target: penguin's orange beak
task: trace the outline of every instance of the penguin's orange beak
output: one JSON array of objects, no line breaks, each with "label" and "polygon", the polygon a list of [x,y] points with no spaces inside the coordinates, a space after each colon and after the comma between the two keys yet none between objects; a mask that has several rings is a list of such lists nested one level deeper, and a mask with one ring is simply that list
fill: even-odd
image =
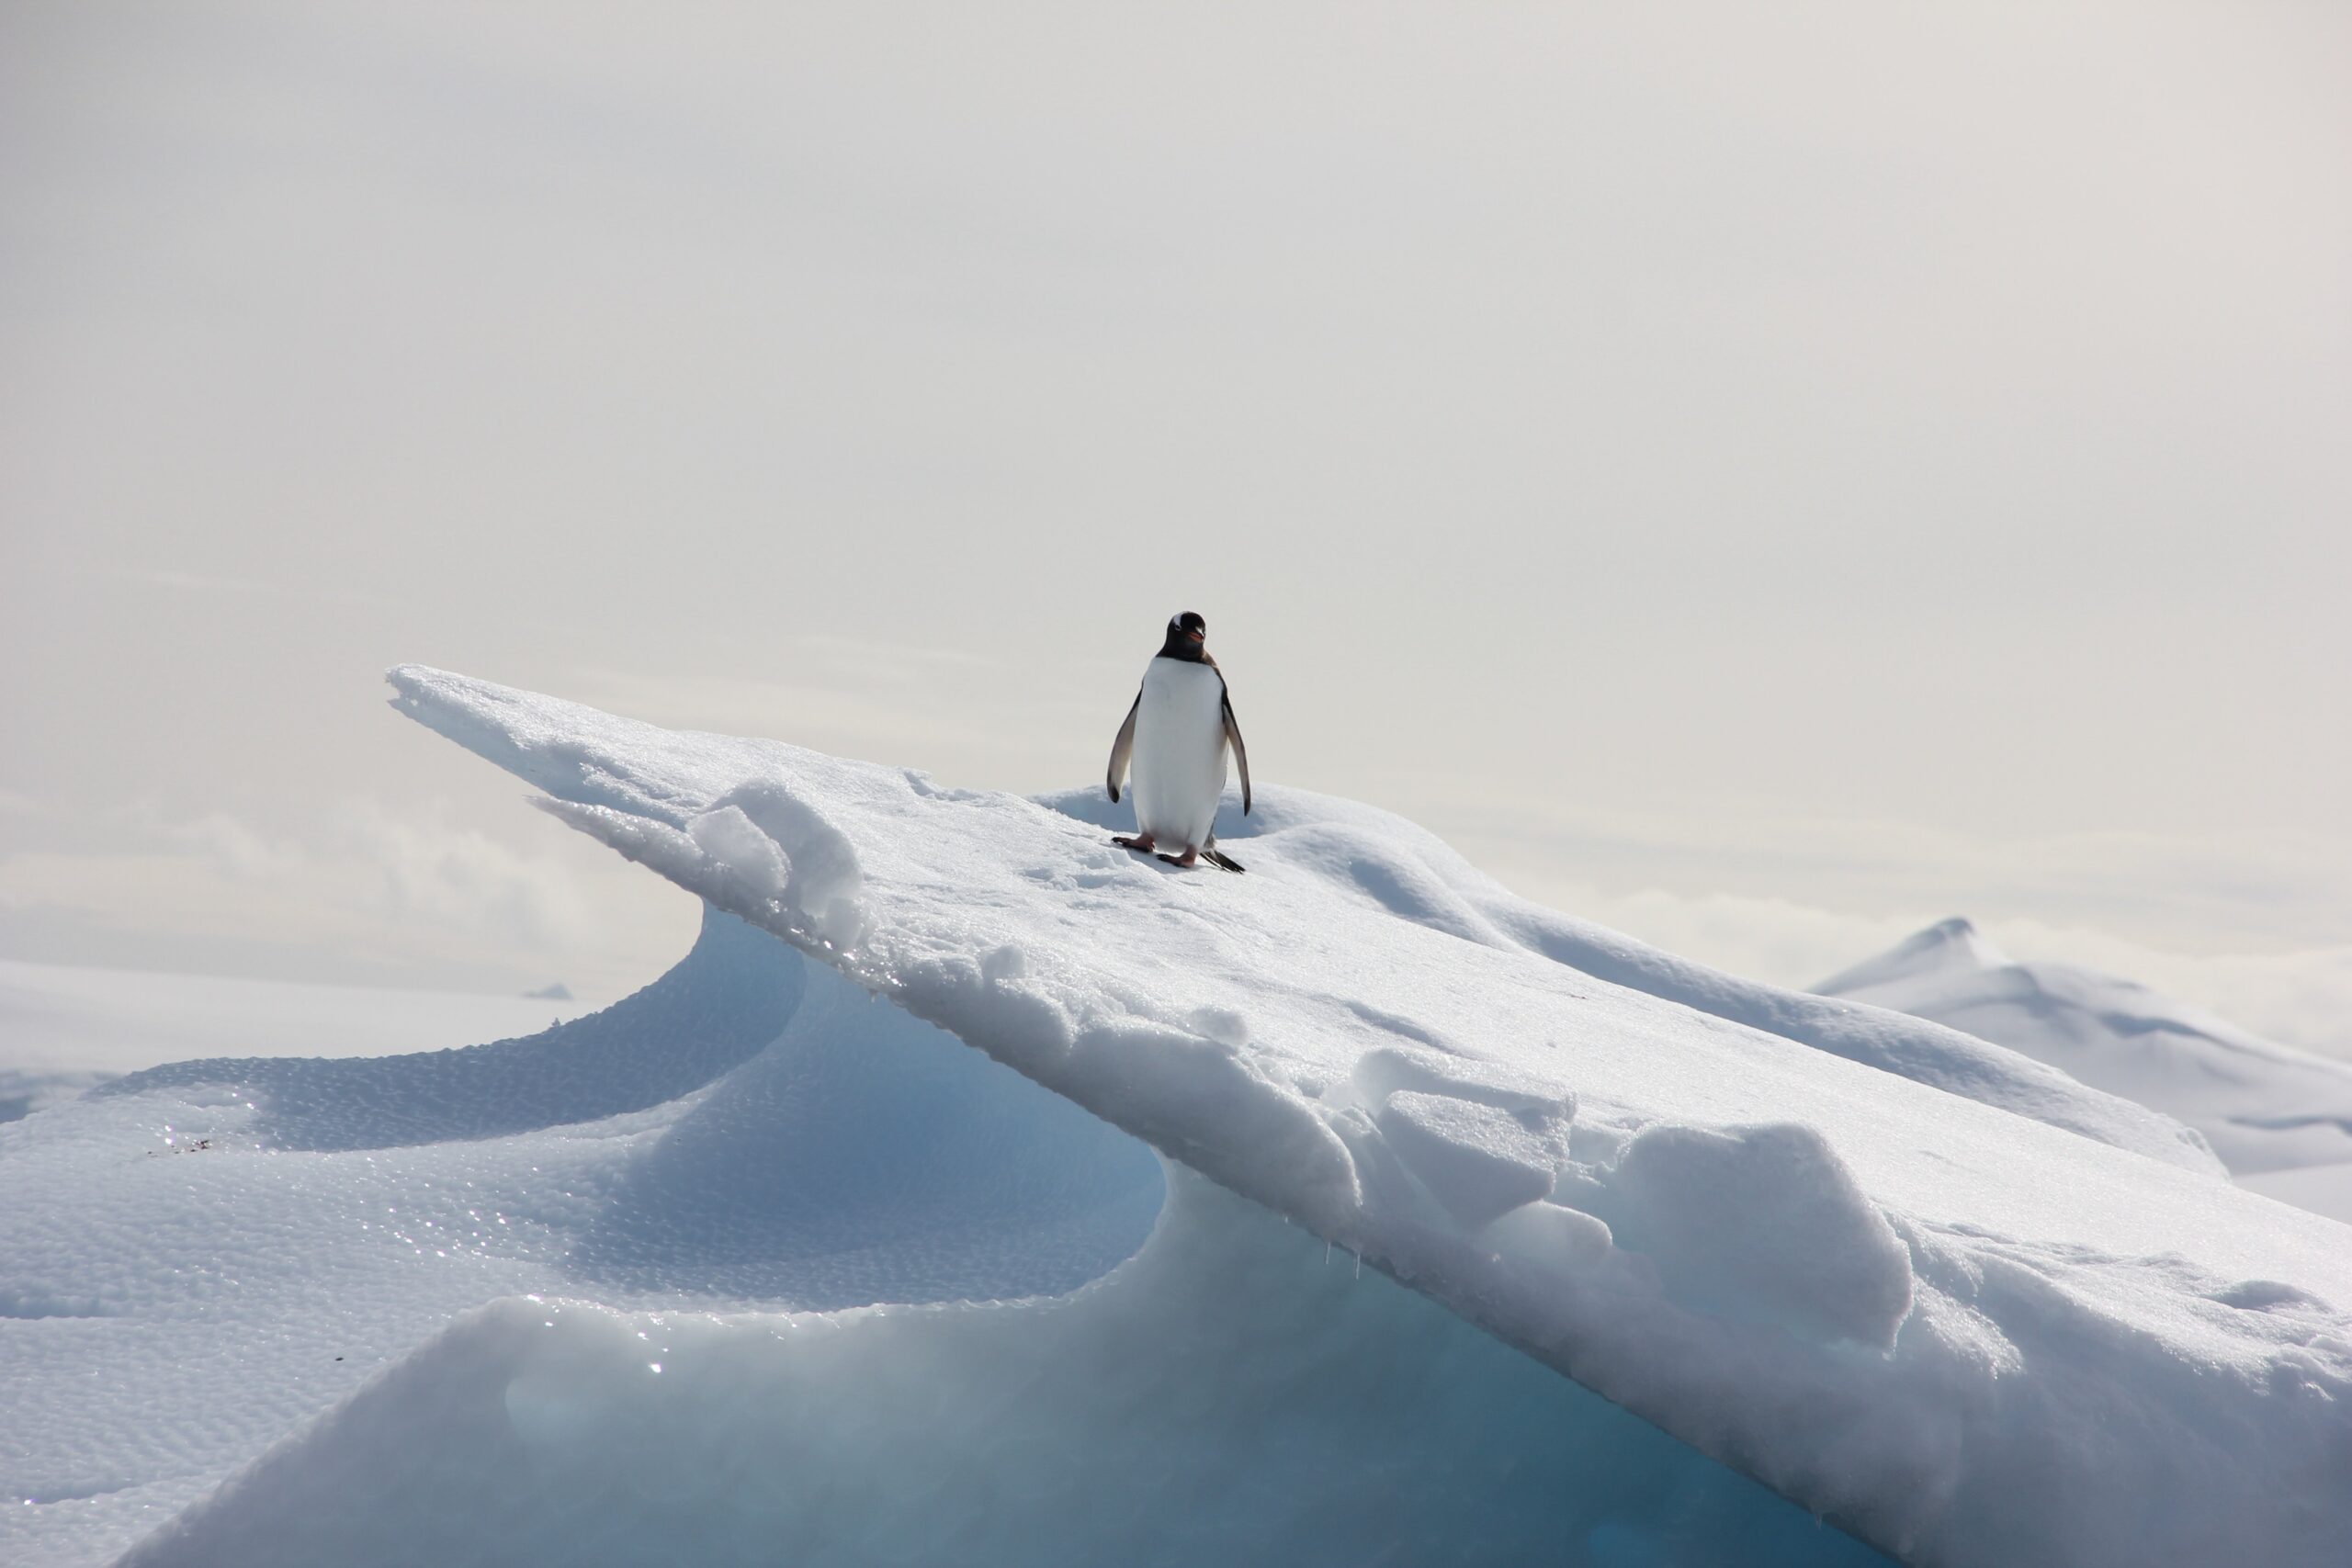
[{"label": "penguin's orange beak", "polygon": [[1193,640],[1198,641],[1204,640],[1204,632],[1198,629],[1188,631],[1187,636]]}]

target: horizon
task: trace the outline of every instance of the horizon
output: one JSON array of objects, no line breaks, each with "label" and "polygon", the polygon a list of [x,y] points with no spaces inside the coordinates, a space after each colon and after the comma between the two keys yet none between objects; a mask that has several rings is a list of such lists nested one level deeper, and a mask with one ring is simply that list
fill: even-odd
[{"label": "horizon", "polygon": [[1467,17],[1430,7],[1206,17],[1183,29],[1057,7],[672,14],[658,30],[600,11],[256,5],[171,10],[28,5],[0,20],[1,648],[18,674],[0,694],[0,958],[503,995],[558,981],[596,998],[652,979],[691,940],[693,900],[526,809],[509,783],[382,710],[381,669],[416,659],[672,725],[773,736],[1026,795],[1092,780],[1165,617],[1204,612],[1261,780],[1365,800],[1420,821],[1516,891],[1736,973],[1806,986],[1954,914],[2018,958],[2081,963],[2166,990],[2281,1042],[2352,1056],[2352,729],[2339,584],[2352,579],[2352,103],[2337,89],[2352,18],[2316,6],[2103,6],[1897,17],[1858,5]]}]

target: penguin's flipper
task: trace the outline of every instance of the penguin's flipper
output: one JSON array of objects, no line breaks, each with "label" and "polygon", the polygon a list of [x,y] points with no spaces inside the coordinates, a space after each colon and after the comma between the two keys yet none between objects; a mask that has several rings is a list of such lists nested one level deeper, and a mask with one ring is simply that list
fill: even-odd
[{"label": "penguin's flipper", "polygon": [[1225,736],[1232,750],[1238,767],[1242,795],[1243,814],[1248,815],[1251,808],[1251,784],[1246,748],[1227,694],[1221,696],[1221,711]]},{"label": "penguin's flipper", "polygon": [[1122,781],[1127,773],[1134,745],[1136,718],[1140,705],[1141,688],[1117,734],[1109,759],[1106,784],[1110,799],[1114,803],[1120,800]]},{"label": "penguin's flipper", "polygon": [[1204,848],[1201,852],[1202,858],[1224,870],[1238,874],[1243,873],[1246,868],[1214,848]]}]

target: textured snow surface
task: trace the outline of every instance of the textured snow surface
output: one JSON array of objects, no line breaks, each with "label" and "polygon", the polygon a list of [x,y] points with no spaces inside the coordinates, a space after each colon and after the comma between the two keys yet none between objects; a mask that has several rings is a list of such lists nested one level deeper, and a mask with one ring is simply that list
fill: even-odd
[{"label": "textured snow surface", "polygon": [[[139,1563],[220,1564],[1361,1562],[1403,1548],[1411,1561],[1676,1564],[1879,1562],[1869,1549],[1256,1206],[1182,1175],[1167,1212],[1162,1162],[1133,1139],[728,916],[713,915],[686,961],[591,1029],[364,1063],[221,1060],[155,1071],[0,1129],[0,1561],[14,1568],[105,1562],[136,1540]],[[616,1111],[692,1074],[715,1075],[657,1108]]]},{"label": "textured snow surface", "polygon": [[[0,1563],[97,1562],[131,1542],[470,1310],[525,1292],[569,1292],[620,1306],[824,1308],[1066,1292],[1114,1268],[1151,1233],[1165,1190],[1159,1161],[1141,1145],[727,915],[711,913],[695,951],[662,980],[596,1017],[486,1047],[368,1060],[216,1059],[140,1073],[0,1127]],[[368,1519],[390,1533],[369,1562],[413,1562],[397,1511]]]},{"label": "textured snow surface", "polygon": [[[1420,832],[1377,811],[1268,787],[1252,819],[1220,816],[1221,840],[1250,837],[1248,876],[1179,873],[1107,844],[1108,809],[1076,795],[1047,805],[935,786],[922,776],[755,740],[670,733],[557,701],[411,666],[392,674],[403,710],[548,791],[556,814],[1216,1180],[1283,1215],[1708,1452],[1901,1556],[1926,1562],[2336,1562],[2352,1529],[2352,1251],[2342,1227],[2233,1188],[2194,1132],[2008,1050],[1888,1011],[1737,982],[1513,899]],[[511,1312],[468,1332],[511,1338]]]},{"label": "textured snow surface", "polygon": [[2165,1112],[2198,1129],[2233,1172],[2243,1179],[2278,1174],[2283,1179],[2249,1184],[2287,1201],[2302,1201],[2339,1218],[2352,1218],[2341,1196],[2352,1183],[2352,1066],[2260,1039],[2192,1007],[2129,981],[2062,964],[2018,964],[1991,945],[1967,920],[1944,921],[1822,983],[1819,992],[1895,1010],[1950,1025],[2053,1065],[2084,1082]]}]

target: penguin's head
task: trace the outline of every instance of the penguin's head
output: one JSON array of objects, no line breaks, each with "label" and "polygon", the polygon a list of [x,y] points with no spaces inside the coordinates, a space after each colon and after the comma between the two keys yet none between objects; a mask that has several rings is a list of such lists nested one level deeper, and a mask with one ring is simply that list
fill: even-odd
[{"label": "penguin's head", "polygon": [[1209,660],[1204,649],[1205,622],[1202,616],[1193,612],[1185,612],[1171,618],[1167,626],[1165,638],[1158,657],[1193,662],[1205,662]]}]

